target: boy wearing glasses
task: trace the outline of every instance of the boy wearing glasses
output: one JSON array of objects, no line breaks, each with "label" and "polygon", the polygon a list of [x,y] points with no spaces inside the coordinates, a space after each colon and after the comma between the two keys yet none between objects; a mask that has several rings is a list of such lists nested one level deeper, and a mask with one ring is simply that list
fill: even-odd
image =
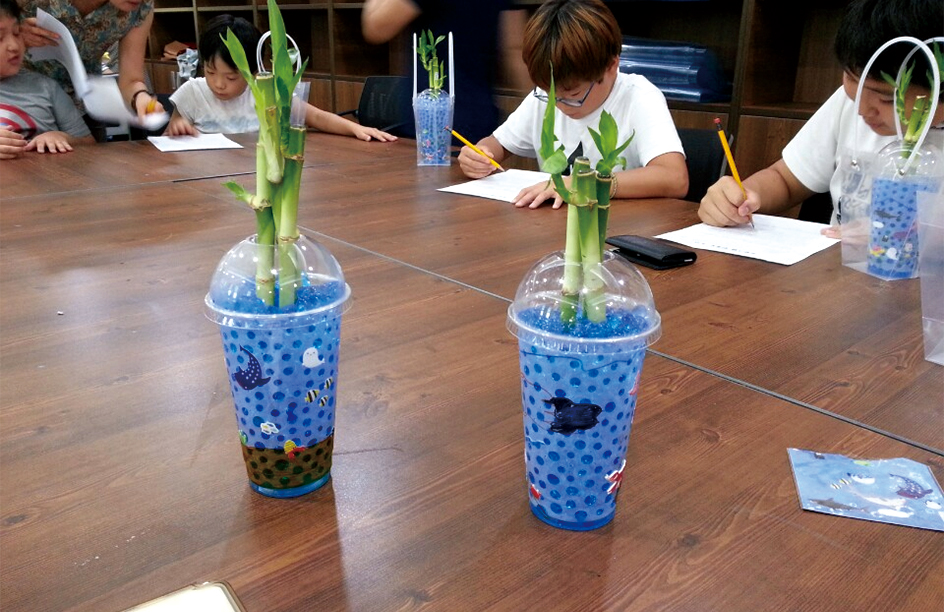
[{"label": "boy wearing glasses", "polygon": [[[556,134],[571,162],[578,156],[587,156],[593,166],[601,158],[587,128],[598,128],[601,113],[605,110],[615,118],[619,129],[619,144],[634,134],[631,144],[624,152],[628,168],[614,173],[614,198],[684,197],[688,188],[688,176],[682,146],[662,93],[642,76],[619,73],[619,57],[622,42],[619,28],[611,11],[599,0],[550,0],[541,6],[527,24],[523,45],[523,58],[531,78],[538,86],[494,133],[478,142],[477,147],[499,162],[511,154],[535,158],[537,154],[553,64],[556,93]],[[541,183],[522,190],[513,201],[516,207],[537,208],[548,201],[557,209],[563,204],[560,196],[547,184]],[[482,179],[497,168],[467,146],[459,154],[459,162],[465,176]]]}]

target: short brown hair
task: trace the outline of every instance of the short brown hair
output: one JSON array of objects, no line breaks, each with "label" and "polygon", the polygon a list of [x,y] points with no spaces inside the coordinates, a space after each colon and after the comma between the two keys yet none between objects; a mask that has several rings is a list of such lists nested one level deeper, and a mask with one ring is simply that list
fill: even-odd
[{"label": "short brown hair", "polygon": [[613,13],[601,0],[550,0],[542,4],[529,21],[524,34],[523,57],[531,78],[537,86],[545,89],[549,88],[552,63],[555,82],[559,85],[568,87],[582,81],[599,81],[614,59],[620,54],[622,42],[620,30]]}]

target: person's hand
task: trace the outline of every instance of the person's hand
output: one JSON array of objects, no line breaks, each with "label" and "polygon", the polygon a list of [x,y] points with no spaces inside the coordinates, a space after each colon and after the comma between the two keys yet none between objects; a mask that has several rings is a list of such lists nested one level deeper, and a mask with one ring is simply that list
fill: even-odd
[{"label": "person's hand", "polygon": [[704,223],[714,226],[729,226],[742,225],[750,222],[750,215],[760,208],[759,195],[755,192],[748,190],[746,200],[740,187],[732,177],[726,175],[708,189],[699,206],[698,216]]},{"label": "person's hand", "polygon": [[0,160],[13,159],[20,157],[25,153],[27,142],[21,134],[6,129],[0,128]]},{"label": "person's hand", "polygon": [[143,120],[148,114],[165,112],[163,106],[158,100],[156,96],[152,96],[147,91],[136,95],[134,99],[134,108],[132,109],[136,114],[139,120]]},{"label": "person's hand", "polygon": [[34,150],[39,153],[64,153],[73,151],[68,134],[60,131],[50,131],[37,136],[27,144],[26,149],[28,151]]},{"label": "person's hand", "polygon": [[[546,181],[521,190],[516,196],[513,202],[514,206],[520,208],[527,207],[531,209],[535,209],[546,203],[551,203],[554,209],[560,208],[564,203],[562,197],[555,191],[552,181]],[[569,187],[570,183],[570,177],[564,177],[565,184]]]},{"label": "person's hand", "polygon": [[397,137],[375,128],[355,124],[353,131],[353,136],[359,140],[366,141],[376,140],[382,142],[392,142],[397,140]]},{"label": "person's hand", "polygon": [[[458,157],[459,164],[462,171],[467,178],[478,179],[487,176],[498,169],[481,155],[467,146],[463,146]],[[494,153],[486,146],[480,146],[479,148],[490,157],[494,158]]]},{"label": "person's hand", "polygon": [[163,134],[165,136],[180,136],[184,135],[197,136],[199,132],[187,119],[179,115],[175,114],[169,122]]},{"label": "person's hand", "polygon": [[23,20],[20,25],[20,30],[24,43],[27,48],[40,47],[49,45],[58,46],[59,35],[56,33],[38,26],[36,17],[32,17]]},{"label": "person's hand", "polygon": [[838,224],[822,229],[821,234],[828,238],[841,239],[845,245],[863,246],[868,245],[870,238],[871,226],[871,222],[869,218],[858,218],[840,225]]}]

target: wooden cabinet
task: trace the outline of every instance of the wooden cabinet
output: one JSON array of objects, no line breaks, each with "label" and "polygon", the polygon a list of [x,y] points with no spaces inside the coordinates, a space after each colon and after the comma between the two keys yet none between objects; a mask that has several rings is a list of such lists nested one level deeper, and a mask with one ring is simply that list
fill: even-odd
[{"label": "wooden cabinet", "polygon": [[[734,152],[742,175],[747,175],[778,159],[783,146],[823,101],[840,85],[841,71],[832,51],[833,40],[846,0],[819,0],[815,2],[787,2],[783,0],[707,0],[698,1],[612,0],[607,3],[616,15],[624,35],[694,43],[706,46],[716,53],[732,86],[731,102],[704,104],[669,101],[678,127],[710,128],[718,116],[735,139]],[[365,77],[379,74],[396,74],[410,52],[408,34],[385,45],[368,45],[361,36],[360,15],[364,3],[338,0],[283,0],[279,2],[289,32],[309,61],[305,77],[312,82],[311,103],[334,112],[356,108]],[[175,64],[160,59],[164,45],[173,40],[196,44],[200,28],[212,17],[225,12],[246,17],[264,31],[268,29],[265,0],[157,0],[149,51],[152,79],[156,90],[168,93]],[[499,105],[506,113],[514,109],[525,92],[500,88],[498,92]],[[517,0],[518,5],[531,12],[542,0]]]}]

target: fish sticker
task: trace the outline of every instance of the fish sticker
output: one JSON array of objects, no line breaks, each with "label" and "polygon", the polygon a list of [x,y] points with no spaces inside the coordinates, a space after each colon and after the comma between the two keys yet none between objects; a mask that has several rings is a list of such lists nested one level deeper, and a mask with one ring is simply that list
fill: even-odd
[{"label": "fish sticker", "polygon": [[264,385],[270,380],[270,377],[263,378],[261,367],[258,360],[254,356],[246,347],[240,346],[241,350],[246,353],[248,357],[248,361],[245,369],[239,367],[232,377],[239,386],[248,391]]},{"label": "fish sticker", "polygon": [[827,499],[811,499],[811,501],[821,506],[835,510],[856,511],[862,511],[862,509],[854,506],[844,504],[836,501],[832,497]]},{"label": "fish sticker", "polygon": [[901,510],[897,509],[882,508],[875,511],[875,514],[881,516],[897,518],[908,518],[913,515],[913,511],[909,509]]},{"label": "fish sticker", "polygon": [[264,422],[259,425],[261,431],[265,434],[273,435],[278,433],[279,429],[275,423],[269,422]]},{"label": "fish sticker", "polygon": [[319,406],[323,407],[327,405],[328,401],[328,396],[324,394],[319,401]]},{"label": "fish sticker", "polygon": [[326,390],[331,389],[331,388],[333,384],[333,378],[330,377],[325,380],[323,384],[323,388]]},{"label": "fish sticker", "polygon": [[540,500],[542,496],[540,492],[534,485],[535,484],[531,484],[529,490],[531,496],[538,500]]},{"label": "fish sticker", "polygon": [[323,364],[324,360],[320,355],[316,347],[310,347],[303,352],[302,363],[306,368],[313,368]]},{"label": "fish sticker", "polygon": [[306,394],[305,399],[306,397],[306,402],[311,403],[317,399],[320,392],[318,389],[310,389]]},{"label": "fish sticker", "polygon": [[243,445],[247,445],[248,443],[248,437],[246,433],[241,430],[240,429],[239,434],[240,440]]},{"label": "fish sticker", "polygon": [[307,447],[302,446],[298,446],[293,440],[289,440],[284,443],[283,449],[289,459],[294,459],[298,454],[302,453],[307,450]]},{"label": "fish sticker", "polygon": [[602,412],[602,408],[594,404],[578,404],[565,397],[555,397],[543,401],[553,407],[554,420],[549,428],[552,432],[570,435],[579,430],[588,430],[598,424],[597,418]]},{"label": "fish sticker", "polygon": [[623,478],[623,474],[626,464],[626,460],[624,459],[620,468],[612,472],[605,477],[606,480],[612,483],[607,490],[607,494],[613,495],[620,489]]},{"label": "fish sticker", "polygon": [[830,487],[838,490],[842,488],[851,484],[851,480],[844,478],[840,478],[838,482],[830,484]]},{"label": "fish sticker", "polygon": [[932,489],[925,489],[921,484],[914,480],[906,477],[894,474],[889,474],[890,477],[900,479],[901,483],[897,492],[899,496],[917,500],[922,498],[933,492]]},{"label": "fish sticker", "polygon": [[878,246],[873,246],[870,250],[870,254],[876,257],[880,256],[884,254],[886,250],[884,247]]}]

